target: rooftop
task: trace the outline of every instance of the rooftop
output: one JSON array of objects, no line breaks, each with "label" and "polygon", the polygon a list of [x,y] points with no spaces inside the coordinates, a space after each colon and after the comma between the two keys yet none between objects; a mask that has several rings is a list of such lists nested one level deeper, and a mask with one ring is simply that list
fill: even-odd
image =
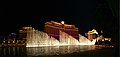
[{"label": "rooftop", "polygon": [[63,21],[61,21],[61,23],[53,21],[49,21],[51,22],[47,22],[44,24],[53,26],[58,27],[62,27],[60,26],[64,25],[64,28],[74,28],[78,29],[79,28],[75,27],[75,25],[64,24],[66,23]]}]

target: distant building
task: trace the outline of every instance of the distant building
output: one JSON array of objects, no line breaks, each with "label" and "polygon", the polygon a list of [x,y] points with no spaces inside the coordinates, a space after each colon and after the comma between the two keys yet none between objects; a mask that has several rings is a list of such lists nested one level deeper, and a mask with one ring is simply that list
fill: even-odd
[{"label": "distant building", "polygon": [[27,32],[28,32],[33,29],[30,25],[29,27],[22,27],[21,31],[20,29],[19,32],[19,40],[24,40],[25,41],[27,36]]},{"label": "distant building", "polygon": [[69,25],[64,23],[64,21],[60,21],[62,22],[60,23],[53,21],[49,21],[51,22],[46,22],[45,25],[44,30],[48,35],[53,37],[59,40],[59,34],[60,36],[59,32],[60,30],[68,34],[77,39],[79,39],[79,35],[78,31],[79,31],[77,27],[74,26],[76,25]]},{"label": "distant building", "polygon": [[97,38],[98,33],[94,28],[92,31],[88,31],[87,35],[89,40],[91,40],[92,42],[92,40]]}]

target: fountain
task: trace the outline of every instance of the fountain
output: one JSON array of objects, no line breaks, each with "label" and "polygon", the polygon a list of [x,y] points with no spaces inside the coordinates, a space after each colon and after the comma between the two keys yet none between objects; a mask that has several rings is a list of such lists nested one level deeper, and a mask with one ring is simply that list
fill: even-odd
[{"label": "fountain", "polygon": [[26,47],[36,47],[49,46],[54,46],[67,45],[94,45],[96,41],[96,39],[93,39],[93,41],[88,40],[88,39],[83,36],[79,34],[79,40],[76,39],[70,35],[62,31],[60,31],[60,38],[59,36],[60,40],[58,40],[51,36],[48,36],[48,34],[38,30],[35,30],[34,28],[30,30],[27,32],[27,36],[26,40],[27,38],[26,45],[27,43]]},{"label": "fountain", "polygon": [[66,33],[62,31],[60,31],[60,45],[78,45],[79,43],[79,41]]},{"label": "fountain", "polygon": [[87,38],[79,34],[79,39],[80,45],[94,45],[96,41],[96,39],[93,39],[93,41],[88,40]]},{"label": "fountain", "polygon": [[36,47],[45,46],[49,46],[59,44],[59,41],[54,38],[47,35],[47,33],[44,33],[44,32],[33,29],[34,30],[29,31],[27,34],[27,42],[26,40],[27,44],[26,47]]}]

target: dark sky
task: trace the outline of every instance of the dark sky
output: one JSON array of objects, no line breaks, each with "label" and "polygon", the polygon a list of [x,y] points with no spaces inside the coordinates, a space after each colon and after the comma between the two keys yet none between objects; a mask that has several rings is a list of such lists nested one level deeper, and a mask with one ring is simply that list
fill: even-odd
[{"label": "dark sky", "polygon": [[43,30],[44,26],[44,24],[46,21],[50,21],[53,20],[59,22],[62,20],[66,21],[64,22],[66,23],[76,25],[78,28],[79,26],[79,34],[80,32],[83,36],[88,30],[92,30],[94,28],[98,30],[100,33],[100,30],[104,30],[103,31],[106,37],[111,37],[115,36],[116,32],[118,28],[117,28],[118,10],[118,5],[117,0],[113,1],[115,0],[41,0],[36,2],[34,1],[13,1],[3,2],[1,9],[0,20],[0,34],[4,34],[14,32],[18,32],[19,28],[20,30],[22,26],[31,25],[35,28],[41,30]]}]

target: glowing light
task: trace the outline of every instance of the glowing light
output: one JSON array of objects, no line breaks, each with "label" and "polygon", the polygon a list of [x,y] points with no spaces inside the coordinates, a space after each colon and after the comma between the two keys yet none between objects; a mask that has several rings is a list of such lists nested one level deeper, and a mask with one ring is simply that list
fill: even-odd
[{"label": "glowing light", "polygon": [[98,33],[94,28],[92,31],[88,31],[88,34],[98,34]]},{"label": "glowing light", "polygon": [[61,24],[64,24],[64,21],[61,21]]},{"label": "glowing light", "polygon": [[102,33],[103,33],[102,29],[101,32]]},{"label": "glowing light", "polygon": [[98,32],[94,29],[91,31],[96,34],[98,34]]},{"label": "glowing light", "polygon": [[104,39],[101,40],[104,41]]}]

